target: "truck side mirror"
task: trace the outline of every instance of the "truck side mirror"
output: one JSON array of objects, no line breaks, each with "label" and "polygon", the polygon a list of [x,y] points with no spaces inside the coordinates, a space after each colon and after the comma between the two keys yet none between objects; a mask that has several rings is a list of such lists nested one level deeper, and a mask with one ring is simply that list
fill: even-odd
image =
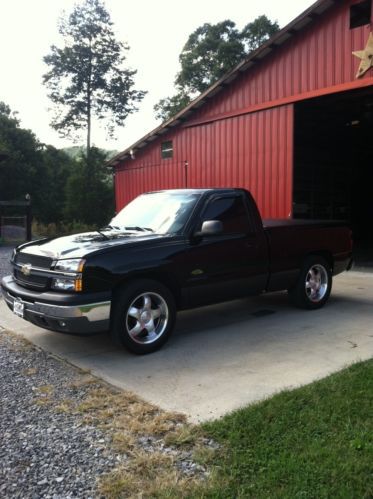
[{"label": "truck side mirror", "polygon": [[201,230],[195,233],[194,236],[197,237],[214,236],[221,235],[223,232],[223,225],[221,221],[217,220],[207,220],[209,221],[204,221],[202,225]]}]

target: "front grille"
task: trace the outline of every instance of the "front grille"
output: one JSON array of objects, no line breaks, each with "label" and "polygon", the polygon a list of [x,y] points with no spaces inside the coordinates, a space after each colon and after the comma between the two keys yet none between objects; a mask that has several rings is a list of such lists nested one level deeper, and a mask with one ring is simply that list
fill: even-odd
[{"label": "front grille", "polygon": [[50,270],[53,260],[52,258],[28,253],[21,251],[15,255],[15,263],[21,267],[26,264],[31,265],[31,274],[26,275],[17,267],[14,268],[14,276],[18,284],[25,287],[41,291],[49,288],[50,280],[48,277],[37,275],[34,274],[32,269],[38,268],[48,270]]},{"label": "front grille", "polygon": [[34,267],[45,269],[50,269],[53,261],[53,258],[47,257],[25,253],[21,251],[21,252],[17,253],[15,258],[15,262],[20,265],[25,264],[30,264]]},{"label": "front grille", "polygon": [[31,274],[26,277],[20,270],[14,270],[14,276],[16,280],[19,284],[29,288],[41,290],[47,289],[48,285],[49,278],[47,277],[36,275]]}]

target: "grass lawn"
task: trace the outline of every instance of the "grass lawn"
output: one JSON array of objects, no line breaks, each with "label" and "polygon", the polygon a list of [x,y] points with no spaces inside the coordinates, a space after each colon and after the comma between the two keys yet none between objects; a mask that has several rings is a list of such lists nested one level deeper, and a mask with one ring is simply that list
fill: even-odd
[{"label": "grass lawn", "polygon": [[217,421],[205,424],[203,428],[206,433],[223,445],[224,450],[215,455],[210,463],[216,472],[210,487],[194,497],[235,498],[274,498],[278,497],[295,498],[373,498],[373,360],[356,364],[325,379],[295,390],[283,392],[265,401],[233,413]]}]

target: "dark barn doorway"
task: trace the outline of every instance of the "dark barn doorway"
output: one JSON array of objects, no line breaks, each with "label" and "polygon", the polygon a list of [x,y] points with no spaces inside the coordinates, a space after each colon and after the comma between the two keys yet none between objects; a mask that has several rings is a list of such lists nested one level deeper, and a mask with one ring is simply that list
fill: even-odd
[{"label": "dark barn doorway", "polygon": [[365,89],[341,93],[301,102],[295,105],[294,177],[293,190],[293,218],[326,219],[346,220],[352,228],[355,245],[355,258],[359,266],[373,265],[373,87]]}]

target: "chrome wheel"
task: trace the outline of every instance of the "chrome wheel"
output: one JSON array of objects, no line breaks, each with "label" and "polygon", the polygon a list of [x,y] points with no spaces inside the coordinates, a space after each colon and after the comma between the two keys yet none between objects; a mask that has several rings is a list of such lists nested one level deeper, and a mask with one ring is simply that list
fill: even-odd
[{"label": "chrome wheel", "polygon": [[152,292],[144,292],[136,297],[131,303],[127,311],[125,319],[125,325],[128,333],[132,340],[139,344],[144,345],[153,343],[161,337],[167,327],[169,319],[169,310],[165,299],[159,294]]},{"label": "chrome wheel", "polygon": [[329,279],[328,273],[324,266],[318,264],[314,264],[308,271],[306,276],[305,287],[306,294],[308,298],[311,302],[316,303],[322,301],[328,291]]}]

